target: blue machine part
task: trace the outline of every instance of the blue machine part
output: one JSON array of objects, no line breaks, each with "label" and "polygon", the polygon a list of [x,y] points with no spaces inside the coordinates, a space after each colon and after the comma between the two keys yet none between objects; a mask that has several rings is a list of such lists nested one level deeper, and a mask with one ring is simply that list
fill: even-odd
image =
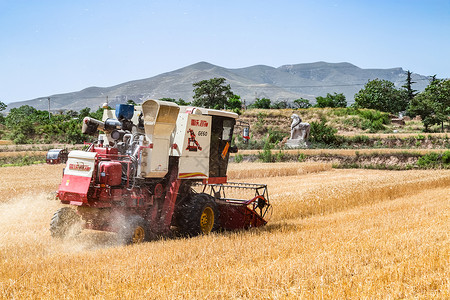
[{"label": "blue machine part", "polygon": [[117,119],[124,119],[131,120],[134,114],[134,107],[133,105],[123,104],[117,104],[116,107],[115,114]]}]

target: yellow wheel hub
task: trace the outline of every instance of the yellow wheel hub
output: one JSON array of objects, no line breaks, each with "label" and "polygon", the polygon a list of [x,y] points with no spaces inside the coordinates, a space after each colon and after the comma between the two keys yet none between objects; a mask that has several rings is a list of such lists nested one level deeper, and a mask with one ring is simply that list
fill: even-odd
[{"label": "yellow wheel hub", "polygon": [[212,208],[210,207],[206,207],[203,211],[200,218],[200,227],[203,233],[206,234],[210,233],[212,231],[214,224],[214,212]]},{"label": "yellow wheel hub", "polygon": [[133,244],[142,243],[144,241],[145,237],[145,231],[143,227],[139,226],[137,226],[134,231],[133,233],[132,242]]}]

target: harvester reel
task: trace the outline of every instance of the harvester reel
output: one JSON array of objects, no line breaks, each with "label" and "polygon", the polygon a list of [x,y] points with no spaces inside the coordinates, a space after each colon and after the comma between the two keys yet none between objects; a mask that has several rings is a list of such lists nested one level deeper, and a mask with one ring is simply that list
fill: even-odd
[{"label": "harvester reel", "polygon": [[214,200],[210,195],[203,193],[192,194],[192,197],[185,203],[183,205],[178,215],[179,218],[178,223],[182,232],[190,236],[195,236],[201,234],[208,234],[218,230],[219,224],[219,214],[217,206]]},{"label": "harvester reel", "polygon": [[82,222],[81,218],[73,208],[67,207],[63,207],[56,211],[53,216],[50,224],[50,228],[51,236],[57,238],[63,238],[77,235],[81,232],[82,228]]}]

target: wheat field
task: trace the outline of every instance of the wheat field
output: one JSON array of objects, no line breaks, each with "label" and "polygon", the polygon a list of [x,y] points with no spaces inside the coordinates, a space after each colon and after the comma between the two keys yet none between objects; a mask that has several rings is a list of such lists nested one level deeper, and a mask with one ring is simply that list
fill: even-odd
[{"label": "wheat field", "polygon": [[132,246],[121,246],[113,233],[86,231],[76,238],[60,241],[51,239],[48,229],[51,216],[61,205],[52,198],[52,191],[56,190],[61,178],[62,166],[53,165],[1,168],[0,233],[0,298],[9,299],[397,299],[450,299],[450,170],[404,171],[357,170],[335,170],[324,164],[231,164],[229,175],[230,181],[267,183],[274,212],[268,226],[246,231],[218,233],[194,238],[165,239]]},{"label": "wheat field", "polygon": [[[281,150],[277,149],[272,149],[270,153],[275,154],[281,152],[285,154],[296,155],[302,154],[307,155],[334,155],[351,156],[355,156],[358,154],[363,154],[367,155],[374,154],[383,154],[406,153],[415,153],[423,155],[431,153],[441,153],[446,151],[449,149],[413,149],[391,148],[363,148],[361,149],[285,149]],[[256,155],[264,150],[239,150],[238,154],[233,153],[231,156],[242,155]]]}]

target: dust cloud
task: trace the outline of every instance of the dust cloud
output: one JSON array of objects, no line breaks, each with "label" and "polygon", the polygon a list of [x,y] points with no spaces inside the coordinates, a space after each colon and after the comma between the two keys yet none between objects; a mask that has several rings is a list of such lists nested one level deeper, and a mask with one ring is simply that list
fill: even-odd
[{"label": "dust cloud", "polygon": [[113,233],[101,232],[89,230],[85,230],[78,236],[65,239],[57,239],[51,237],[49,229],[51,219],[53,215],[62,205],[56,199],[55,201],[52,193],[39,193],[35,194],[24,194],[11,199],[6,202],[0,203],[0,257],[19,257],[22,259],[32,256],[48,256],[64,253],[74,253],[94,250],[111,247],[120,246],[117,235]]}]

